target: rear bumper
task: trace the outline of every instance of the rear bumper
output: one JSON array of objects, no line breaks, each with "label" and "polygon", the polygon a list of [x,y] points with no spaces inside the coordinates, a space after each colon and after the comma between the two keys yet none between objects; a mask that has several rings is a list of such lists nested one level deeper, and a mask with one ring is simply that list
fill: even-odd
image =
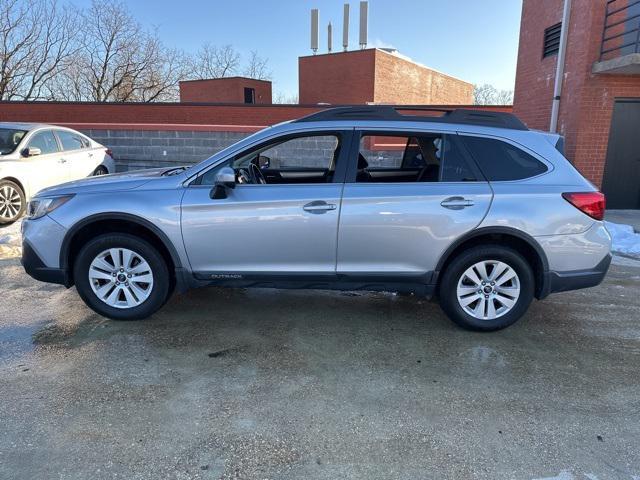
[{"label": "rear bumper", "polygon": [[21,262],[27,274],[36,280],[63,285],[69,287],[70,285],[69,278],[65,269],[47,267],[32,247],[27,241],[23,241],[22,255]]},{"label": "rear bumper", "polygon": [[601,262],[592,269],[558,272],[554,271],[550,271],[546,273],[543,291],[541,293],[540,298],[543,298],[552,293],[575,290],[597,286],[603,281],[609,268],[612,257],[610,253],[603,258]]}]

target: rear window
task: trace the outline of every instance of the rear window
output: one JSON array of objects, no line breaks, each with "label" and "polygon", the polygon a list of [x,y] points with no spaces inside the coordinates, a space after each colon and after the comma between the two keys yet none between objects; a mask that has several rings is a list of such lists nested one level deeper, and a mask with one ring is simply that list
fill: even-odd
[{"label": "rear window", "polygon": [[81,136],[72,132],[60,130],[59,129],[56,133],[62,144],[63,150],[67,151],[76,150],[88,147],[88,142]]},{"label": "rear window", "polygon": [[488,138],[465,136],[464,140],[487,180],[492,181],[509,181],[530,178],[542,174],[548,170],[544,164],[526,152],[504,141]]}]

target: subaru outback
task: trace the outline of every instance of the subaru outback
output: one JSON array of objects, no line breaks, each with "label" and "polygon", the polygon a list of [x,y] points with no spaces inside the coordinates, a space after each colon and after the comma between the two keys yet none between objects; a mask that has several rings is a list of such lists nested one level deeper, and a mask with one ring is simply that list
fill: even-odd
[{"label": "subaru outback", "polygon": [[541,299],[552,293],[595,286],[601,282],[609,266],[611,239],[603,223],[605,197],[573,167],[562,154],[561,136],[530,130],[512,114],[460,109],[442,113],[389,106],[335,107],[257,132],[194,166],[146,170],[80,180],[44,190],[31,199],[23,225],[23,267],[35,279],[75,287],[86,304],[99,314],[114,319],[142,319],[155,313],[174,292],[200,286],[259,287],[391,291],[438,298],[445,313],[461,327],[478,330],[496,330],[510,325],[523,316],[534,298]]}]

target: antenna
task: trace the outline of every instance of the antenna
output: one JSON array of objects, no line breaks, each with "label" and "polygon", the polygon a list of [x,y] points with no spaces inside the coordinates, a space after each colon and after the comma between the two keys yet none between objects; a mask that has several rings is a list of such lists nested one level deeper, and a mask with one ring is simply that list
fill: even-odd
[{"label": "antenna", "polygon": [[328,24],[328,53],[331,53],[332,51],[332,25],[330,21]]},{"label": "antenna", "polygon": [[347,2],[345,5],[344,3],[343,26],[343,48],[345,52],[348,51],[349,29],[349,14],[350,6]]},{"label": "antenna", "polygon": [[368,1],[360,1],[360,25],[359,40],[360,48],[362,49],[366,48],[368,41],[367,42],[368,30]]},{"label": "antenna", "polygon": [[311,9],[311,48],[315,56],[318,49],[319,43],[319,9]]}]

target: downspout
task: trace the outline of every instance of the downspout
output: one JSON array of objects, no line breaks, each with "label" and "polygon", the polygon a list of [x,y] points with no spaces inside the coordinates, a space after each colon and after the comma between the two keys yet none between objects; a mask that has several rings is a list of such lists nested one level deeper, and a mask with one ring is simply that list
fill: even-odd
[{"label": "downspout", "polygon": [[564,0],[564,4],[560,40],[555,79],[550,125],[550,133],[557,133],[557,127],[563,80],[566,49],[569,25],[571,6],[571,0]]}]

